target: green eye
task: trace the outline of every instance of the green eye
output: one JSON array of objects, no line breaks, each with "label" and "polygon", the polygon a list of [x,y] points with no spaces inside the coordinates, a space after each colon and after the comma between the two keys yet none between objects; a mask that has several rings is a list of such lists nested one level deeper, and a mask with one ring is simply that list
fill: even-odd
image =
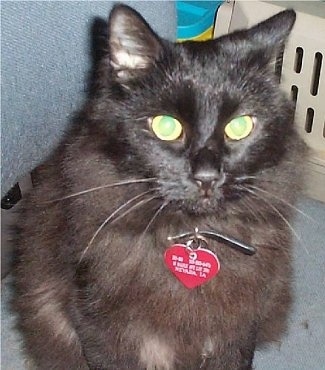
[{"label": "green eye", "polygon": [[171,116],[165,115],[161,115],[153,118],[151,124],[151,128],[155,135],[160,139],[166,141],[171,141],[179,139],[182,134],[183,130],[183,128],[181,124],[178,120]]},{"label": "green eye", "polygon": [[243,116],[240,116],[233,119],[227,124],[225,128],[225,132],[226,136],[232,140],[240,140],[246,138],[252,132],[253,128],[253,121],[252,117],[251,117],[247,115]]}]

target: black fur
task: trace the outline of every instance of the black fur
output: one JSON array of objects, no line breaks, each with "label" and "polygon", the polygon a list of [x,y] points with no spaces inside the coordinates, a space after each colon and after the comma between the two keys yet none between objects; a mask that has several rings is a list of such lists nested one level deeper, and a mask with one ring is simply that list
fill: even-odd
[{"label": "black fur", "polygon": [[[284,44],[296,19],[293,11],[285,11],[250,29],[239,31],[212,41],[173,44],[159,38],[136,12],[126,6],[115,6],[108,21],[108,42],[96,66],[96,80],[87,103],[74,126],[54,155],[38,171],[38,184],[25,202],[25,209],[20,219],[21,230],[18,242],[18,261],[15,273],[17,294],[15,306],[20,316],[20,326],[25,335],[25,347],[39,369],[224,369],[251,369],[256,346],[277,339],[284,330],[290,302],[291,254],[291,231],[289,226],[294,202],[302,185],[302,164],[306,151],[295,130],[293,106],[279,90],[271,63],[279,46]],[[213,240],[207,247],[219,256],[221,272],[209,282],[189,291],[164,267],[163,256],[168,244],[167,237],[196,228],[223,232],[254,246],[258,252],[253,256],[247,256]],[[185,132],[179,140],[168,142],[157,139],[150,128],[151,117],[164,114],[175,116],[182,124]],[[226,140],[224,128],[231,119],[242,114],[254,117],[254,130],[248,137],[239,141]],[[154,181],[92,189],[122,181],[150,178]],[[214,180],[203,183],[207,174]],[[76,196],[87,188],[93,190]],[[116,211],[124,203],[126,208]]]}]

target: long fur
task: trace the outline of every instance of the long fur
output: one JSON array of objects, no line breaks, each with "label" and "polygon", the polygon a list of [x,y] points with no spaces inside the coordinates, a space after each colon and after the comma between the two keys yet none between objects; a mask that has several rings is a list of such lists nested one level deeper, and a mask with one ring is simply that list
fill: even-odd
[{"label": "long fur", "polygon": [[[38,169],[37,184],[26,200],[19,224],[20,229],[17,252],[15,307],[19,313],[19,325],[24,333],[25,347],[39,369],[218,369],[251,369],[255,346],[278,339],[285,330],[290,304],[292,218],[295,200],[302,186],[302,164],[306,151],[293,125],[293,106],[280,91],[270,64],[277,48],[285,43],[295,19],[293,11],[286,11],[249,30],[240,31],[213,41],[173,44],[159,38],[139,15],[128,7],[118,6],[112,10],[108,24],[108,41],[97,67],[92,93],[74,125],[52,157]],[[209,241],[208,248],[219,256],[221,272],[211,281],[192,290],[186,289],[164,266],[163,255],[169,244],[167,237],[185,231],[192,231],[196,228],[223,232],[254,246],[258,252],[250,257],[215,241]],[[186,137],[177,142],[169,143],[156,139],[148,126],[150,118],[162,114],[176,116],[184,126]],[[256,117],[254,132],[246,139],[239,142],[227,142],[223,132],[225,124],[233,117],[244,114]],[[220,173],[219,184],[208,201],[203,201],[192,171],[208,163]]]}]

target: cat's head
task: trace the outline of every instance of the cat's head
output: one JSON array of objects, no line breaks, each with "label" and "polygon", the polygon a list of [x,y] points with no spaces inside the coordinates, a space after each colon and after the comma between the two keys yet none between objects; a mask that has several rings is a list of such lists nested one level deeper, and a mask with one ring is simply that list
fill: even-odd
[{"label": "cat's head", "polygon": [[173,44],[158,37],[138,13],[125,6],[117,6],[112,10],[108,24],[108,54],[101,67],[100,90],[96,98],[99,115],[115,145],[126,148],[121,170],[131,167],[139,174],[157,178],[157,182],[162,199],[189,212],[198,214],[216,212],[245,194],[244,187],[257,181],[272,181],[277,174],[276,169],[287,154],[290,137],[293,131],[293,107],[280,91],[272,64],[279,48],[283,46],[295,22],[295,13],[291,10],[282,12],[250,29],[236,32],[217,39],[204,42],[188,42]]}]

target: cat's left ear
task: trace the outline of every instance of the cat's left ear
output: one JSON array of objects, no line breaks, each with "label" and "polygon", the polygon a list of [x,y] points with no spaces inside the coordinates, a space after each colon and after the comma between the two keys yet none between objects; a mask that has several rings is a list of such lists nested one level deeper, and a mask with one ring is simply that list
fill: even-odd
[{"label": "cat's left ear", "polygon": [[294,25],[296,17],[296,13],[292,10],[285,10],[247,30],[246,36],[246,40],[249,40],[248,47],[245,42],[243,47],[245,50],[242,54],[249,60],[256,64],[263,65],[268,64],[273,61],[276,55],[284,46]]},{"label": "cat's left ear", "polygon": [[115,73],[116,78],[121,82],[126,82],[139,74],[146,69],[158,59],[161,53],[163,48],[160,40],[147,23],[138,13],[128,6],[122,5],[116,5],[111,12],[108,23],[108,40],[110,63]]},{"label": "cat's left ear", "polygon": [[285,43],[294,25],[296,18],[296,14],[294,10],[285,10],[260,23],[248,30],[248,38],[255,43],[255,47],[273,48],[277,48]]}]

